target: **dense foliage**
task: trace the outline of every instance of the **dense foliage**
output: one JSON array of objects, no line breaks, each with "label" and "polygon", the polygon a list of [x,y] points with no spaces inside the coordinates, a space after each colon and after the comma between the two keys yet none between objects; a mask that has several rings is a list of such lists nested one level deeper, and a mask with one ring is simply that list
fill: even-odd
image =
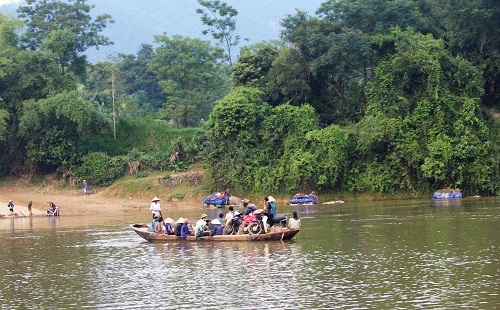
[{"label": "dense foliage", "polygon": [[84,53],[89,48],[112,44],[101,32],[113,20],[106,14],[93,18],[85,0],[28,0],[19,9],[19,19],[0,16],[0,175],[57,172],[64,176],[104,185],[125,174],[148,170],[182,170],[195,161],[205,160],[211,188],[270,193],[305,191],[425,195],[440,187],[461,187],[467,194],[500,193],[500,126],[494,113],[499,109],[500,87],[500,8],[495,1],[365,0],[326,0],[313,16],[301,11],[283,18],[282,41],[264,42],[243,48],[237,61],[232,65],[234,49],[240,38],[235,34],[237,11],[222,1],[198,1],[205,34],[210,34],[226,51],[208,41],[175,35],[156,35],[154,45],[143,44],[135,55],[119,54],[105,62],[89,64]]}]

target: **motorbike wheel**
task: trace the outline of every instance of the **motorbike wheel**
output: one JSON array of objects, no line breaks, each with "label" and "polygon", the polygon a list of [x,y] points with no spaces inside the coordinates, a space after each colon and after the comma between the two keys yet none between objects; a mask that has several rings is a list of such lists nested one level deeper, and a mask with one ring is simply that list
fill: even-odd
[{"label": "motorbike wheel", "polygon": [[260,234],[262,231],[262,225],[259,224],[261,223],[258,223],[253,222],[248,225],[248,233],[252,235]]},{"label": "motorbike wheel", "polygon": [[223,234],[226,235],[230,235],[234,234],[233,226],[231,225],[226,225],[223,230]]}]

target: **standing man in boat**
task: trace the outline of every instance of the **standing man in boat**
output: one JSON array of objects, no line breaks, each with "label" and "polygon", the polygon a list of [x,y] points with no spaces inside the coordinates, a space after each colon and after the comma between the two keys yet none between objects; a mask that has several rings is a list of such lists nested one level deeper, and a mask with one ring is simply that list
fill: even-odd
[{"label": "standing man in boat", "polygon": [[161,209],[159,201],[161,200],[157,197],[154,197],[152,200],[150,207],[150,211],[152,212],[153,219],[160,217],[162,217]]},{"label": "standing man in boat", "polygon": [[264,210],[268,218],[267,223],[268,221],[269,227],[271,227],[273,226],[273,219],[276,215],[276,205],[275,200],[272,196],[268,196],[264,198],[265,202]]}]

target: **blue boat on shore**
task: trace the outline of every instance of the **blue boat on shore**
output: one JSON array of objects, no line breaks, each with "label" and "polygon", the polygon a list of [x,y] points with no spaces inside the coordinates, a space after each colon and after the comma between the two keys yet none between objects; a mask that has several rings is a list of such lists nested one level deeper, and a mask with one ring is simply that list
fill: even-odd
[{"label": "blue boat on shore", "polygon": [[290,200],[289,205],[305,205],[318,204],[318,200],[316,196],[314,195],[308,194],[310,195],[296,195]]},{"label": "blue boat on shore", "polygon": [[449,199],[462,198],[462,193],[460,189],[442,189],[435,191],[433,195],[433,199]]}]

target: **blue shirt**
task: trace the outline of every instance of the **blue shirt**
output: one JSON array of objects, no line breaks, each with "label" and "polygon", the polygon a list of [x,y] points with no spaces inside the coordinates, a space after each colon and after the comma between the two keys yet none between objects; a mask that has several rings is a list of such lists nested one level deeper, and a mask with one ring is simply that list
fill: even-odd
[{"label": "blue shirt", "polygon": [[181,236],[184,240],[187,236],[191,235],[191,234],[187,225],[188,224],[183,224],[181,228]]},{"label": "blue shirt", "polygon": [[268,212],[274,216],[272,217],[276,216],[276,206],[275,202],[269,202],[269,210]]}]

